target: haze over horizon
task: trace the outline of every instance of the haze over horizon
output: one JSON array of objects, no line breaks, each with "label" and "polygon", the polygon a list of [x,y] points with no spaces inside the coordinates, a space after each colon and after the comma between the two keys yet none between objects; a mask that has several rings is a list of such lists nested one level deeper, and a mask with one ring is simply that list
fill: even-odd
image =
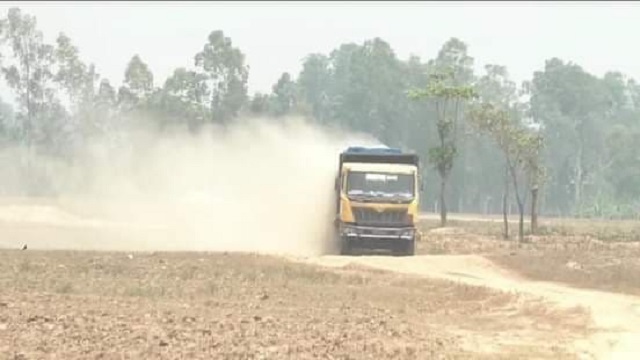
[{"label": "haze over horizon", "polygon": [[[350,42],[360,43],[378,36],[389,43],[400,58],[405,59],[414,54],[425,60],[435,57],[440,47],[451,37],[458,37],[468,45],[478,71],[487,63],[506,65],[514,79],[518,82],[531,78],[534,71],[542,69],[547,58],[556,57],[579,64],[587,71],[599,76],[610,70],[620,71],[631,77],[640,78],[640,53],[631,47],[640,28],[636,20],[640,17],[640,4],[629,2],[319,2],[300,3],[270,2],[28,2],[8,1],[0,6],[3,17],[11,7],[18,7],[37,18],[38,26],[48,43],[53,43],[60,32],[67,34],[78,48],[83,61],[95,64],[100,75],[107,78],[117,87],[121,84],[127,63],[135,53],[147,62],[155,77],[155,84],[159,87],[176,67],[193,67],[193,56],[201,50],[209,33],[221,29],[245,55],[250,68],[249,93],[268,92],[284,71],[297,77],[304,57],[311,53],[328,53],[342,44]],[[8,88],[2,83],[2,97],[7,100]]]}]

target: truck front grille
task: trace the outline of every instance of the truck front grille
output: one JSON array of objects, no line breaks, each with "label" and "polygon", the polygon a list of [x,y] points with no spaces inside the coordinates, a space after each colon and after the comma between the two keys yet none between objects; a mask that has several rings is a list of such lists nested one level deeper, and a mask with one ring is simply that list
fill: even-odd
[{"label": "truck front grille", "polygon": [[356,223],[362,225],[372,225],[395,226],[405,226],[410,225],[407,214],[408,213],[407,209],[389,209],[379,212],[372,208],[354,207],[352,209]]}]

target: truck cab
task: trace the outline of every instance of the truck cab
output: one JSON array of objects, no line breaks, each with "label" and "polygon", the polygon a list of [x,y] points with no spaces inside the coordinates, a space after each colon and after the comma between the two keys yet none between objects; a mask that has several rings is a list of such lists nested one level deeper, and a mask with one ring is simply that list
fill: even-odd
[{"label": "truck cab", "polygon": [[340,164],[335,186],[336,192],[336,233],[339,238],[342,254],[352,254],[358,249],[382,249],[391,250],[394,254],[414,255],[419,209],[419,193],[421,189],[419,175],[419,160],[416,154],[403,152],[399,149],[381,148],[350,147],[340,154]]}]

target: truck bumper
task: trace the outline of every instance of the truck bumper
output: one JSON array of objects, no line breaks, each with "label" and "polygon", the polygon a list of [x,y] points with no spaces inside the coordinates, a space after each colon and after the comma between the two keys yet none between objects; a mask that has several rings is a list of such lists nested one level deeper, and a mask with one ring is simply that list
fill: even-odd
[{"label": "truck bumper", "polygon": [[412,227],[406,227],[398,228],[345,225],[340,226],[341,240],[345,249],[374,249],[397,250],[406,249],[414,246],[416,235],[416,229]]}]

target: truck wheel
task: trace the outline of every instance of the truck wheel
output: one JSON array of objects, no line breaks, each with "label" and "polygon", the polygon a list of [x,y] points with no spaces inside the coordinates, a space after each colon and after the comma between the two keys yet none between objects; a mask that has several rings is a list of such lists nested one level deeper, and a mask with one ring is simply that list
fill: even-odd
[{"label": "truck wheel", "polygon": [[394,245],[393,254],[396,256],[414,256],[415,252],[415,240],[410,240],[399,243],[395,247]]},{"label": "truck wheel", "polygon": [[347,256],[352,255],[353,250],[352,249],[351,244],[346,240],[342,240],[341,246],[341,250],[340,254],[344,256]]},{"label": "truck wheel", "polygon": [[415,239],[412,239],[406,243],[405,255],[410,256],[414,256],[415,254]]},{"label": "truck wheel", "polygon": [[395,256],[401,256],[405,255],[406,249],[406,243],[402,241],[400,241],[393,244],[392,249],[392,255]]}]

